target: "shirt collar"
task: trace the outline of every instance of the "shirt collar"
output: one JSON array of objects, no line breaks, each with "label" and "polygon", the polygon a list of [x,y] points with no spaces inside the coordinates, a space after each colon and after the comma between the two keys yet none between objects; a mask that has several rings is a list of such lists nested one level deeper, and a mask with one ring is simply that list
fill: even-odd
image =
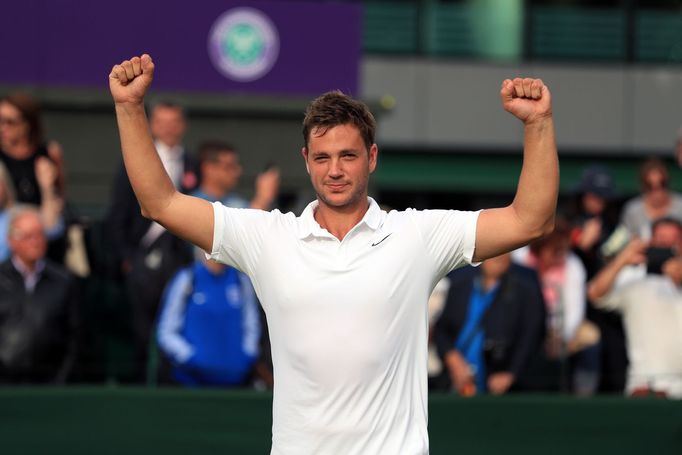
[{"label": "shirt collar", "polygon": [[[299,218],[299,224],[298,235],[301,240],[309,236],[328,237],[332,235],[320,226],[314,218],[314,214],[320,202],[316,200],[308,204]],[[369,206],[367,211],[358,224],[364,224],[372,230],[377,230],[381,224],[382,218],[382,212],[379,206],[373,198],[368,197]]]},{"label": "shirt collar", "polygon": [[45,267],[45,261],[42,259],[40,259],[36,262],[34,270],[29,270],[26,266],[21,260],[14,256],[12,256],[11,259],[12,263],[17,271],[21,274],[24,280],[24,284],[29,291],[32,291],[35,286],[40,278]]},{"label": "shirt collar", "polygon": [[163,159],[177,160],[181,159],[184,151],[182,145],[177,145],[173,147],[170,147],[163,143],[157,140],[155,143],[156,150]]}]

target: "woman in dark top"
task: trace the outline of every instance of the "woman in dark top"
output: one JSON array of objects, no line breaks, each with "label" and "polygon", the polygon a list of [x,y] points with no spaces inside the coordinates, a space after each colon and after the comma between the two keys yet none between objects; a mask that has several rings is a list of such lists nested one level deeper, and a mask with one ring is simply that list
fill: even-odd
[{"label": "woman in dark top", "polygon": [[57,143],[52,143],[46,146],[44,142],[42,123],[39,104],[35,99],[25,94],[15,93],[0,99],[0,159],[8,170],[12,178],[16,191],[17,202],[41,205],[42,199],[41,189],[36,176],[36,162],[43,157],[50,160],[57,166],[58,176],[54,190],[59,194],[63,188],[62,155],[60,147]]}]

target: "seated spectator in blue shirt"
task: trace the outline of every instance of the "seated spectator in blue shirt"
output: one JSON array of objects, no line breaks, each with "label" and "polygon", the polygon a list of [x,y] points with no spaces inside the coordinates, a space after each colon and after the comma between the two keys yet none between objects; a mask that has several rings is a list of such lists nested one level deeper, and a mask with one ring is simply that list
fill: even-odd
[{"label": "seated spectator in blue shirt", "polygon": [[161,351],[172,363],[171,375],[174,381],[187,386],[238,386],[247,384],[259,354],[259,344],[261,332],[260,317],[254,291],[247,277],[236,269],[202,258],[189,267],[181,269],[169,283],[164,294],[157,331],[157,338]]},{"label": "seated spectator in blue shirt", "polygon": [[538,352],[544,329],[544,304],[541,290],[537,276],[533,270],[512,263],[510,253],[486,261],[478,268],[467,267],[449,273],[450,287],[444,309],[435,327],[435,340],[453,387],[459,394],[467,396],[484,393],[499,395],[507,392],[519,379],[531,356]]}]

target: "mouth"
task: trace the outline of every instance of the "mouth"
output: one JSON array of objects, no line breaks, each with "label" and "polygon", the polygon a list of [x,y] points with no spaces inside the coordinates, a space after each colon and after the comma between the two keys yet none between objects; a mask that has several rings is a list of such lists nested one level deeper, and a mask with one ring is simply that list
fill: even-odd
[{"label": "mouth", "polygon": [[327,183],[326,186],[333,192],[340,192],[344,190],[348,185],[347,183]]}]

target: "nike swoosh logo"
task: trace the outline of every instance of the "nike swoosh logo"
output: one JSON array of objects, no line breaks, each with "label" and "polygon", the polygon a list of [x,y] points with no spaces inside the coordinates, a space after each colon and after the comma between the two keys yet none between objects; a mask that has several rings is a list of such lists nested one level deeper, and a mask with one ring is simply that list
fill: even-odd
[{"label": "nike swoosh logo", "polygon": [[393,233],[389,233],[389,234],[379,241],[380,242],[372,243],[371,247],[372,246],[373,247],[378,245],[388,238]]}]

